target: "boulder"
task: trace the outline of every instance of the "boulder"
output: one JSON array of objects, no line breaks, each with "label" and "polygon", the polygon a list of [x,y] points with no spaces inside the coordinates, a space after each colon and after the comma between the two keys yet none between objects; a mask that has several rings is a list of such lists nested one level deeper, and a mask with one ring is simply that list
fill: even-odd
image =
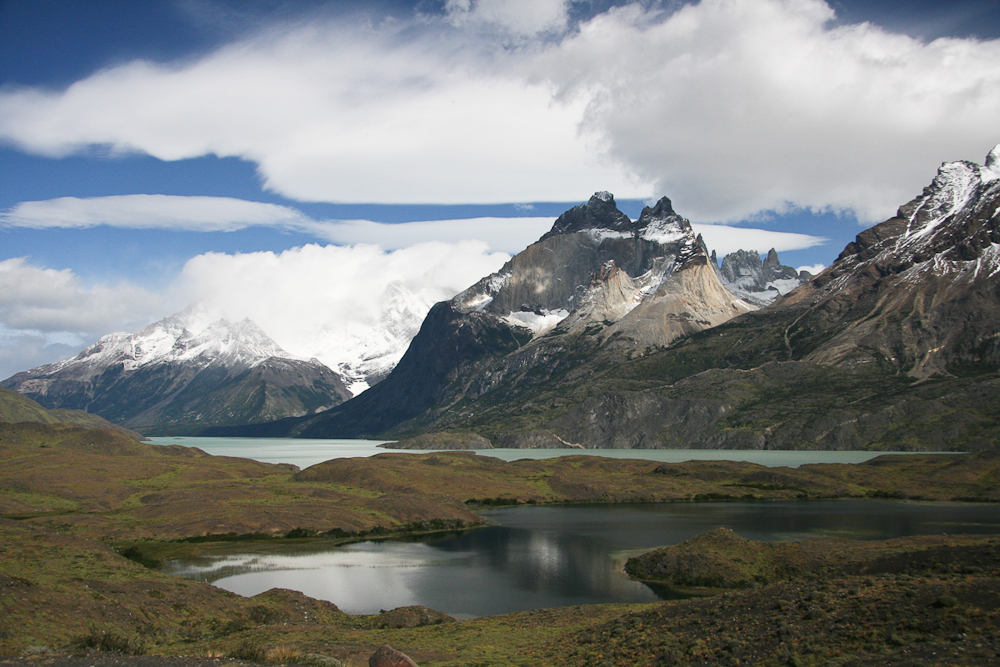
[{"label": "boulder", "polygon": [[406,655],[395,649],[386,643],[380,647],[368,660],[369,667],[418,667],[414,661]]}]

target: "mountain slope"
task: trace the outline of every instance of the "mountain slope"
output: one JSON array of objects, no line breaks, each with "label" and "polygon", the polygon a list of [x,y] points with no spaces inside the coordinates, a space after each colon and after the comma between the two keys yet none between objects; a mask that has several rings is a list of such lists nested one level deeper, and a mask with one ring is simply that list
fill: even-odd
[{"label": "mountain slope", "polygon": [[509,392],[503,401],[465,401],[421,428],[465,428],[495,440],[512,442],[511,433],[548,432],[563,441],[589,447],[691,447],[935,449],[952,450],[995,448],[1000,440],[1000,318],[997,311],[1000,300],[1000,149],[994,149],[983,167],[966,162],[945,164],[932,184],[891,219],[860,234],[831,267],[772,306],[678,340],[667,349],[613,365],[592,357],[572,373],[526,391]]},{"label": "mountain slope", "polygon": [[513,390],[533,386],[570,371],[589,357],[623,358],[656,349],[681,336],[712,326],[754,309],[724,289],[709,264],[708,252],[686,219],[676,214],[665,197],[633,222],[618,210],[611,194],[602,192],[559,217],[547,234],[510,260],[500,271],[485,278],[448,301],[435,304],[403,358],[386,380],[344,405],[306,420],[295,420],[263,430],[245,429],[239,433],[293,434],[308,437],[354,437],[384,433],[414,419],[427,421],[447,412],[455,404],[488,395],[498,400]]},{"label": "mountain slope", "polygon": [[47,424],[67,424],[87,428],[108,428],[123,432],[132,437],[142,438],[140,434],[116,425],[99,416],[79,410],[58,409],[50,410],[43,407],[35,401],[14,391],[0,387],[0,422],[8,422],[12,423],[29,422]]},{"label": "mountain slope", "polygon": [[74,358],[18,374],[1,383],[51,408],[83,409],[146,434],[194,434],[212,426],[262,422],[315,412],[343,402],[351,396],[338,375],[318,362],[296,359],[282,350],[249,319],[233,325],[225,321],[207,322],[205,311],[190,309],[153,324],[136,334],[109,334]]}]

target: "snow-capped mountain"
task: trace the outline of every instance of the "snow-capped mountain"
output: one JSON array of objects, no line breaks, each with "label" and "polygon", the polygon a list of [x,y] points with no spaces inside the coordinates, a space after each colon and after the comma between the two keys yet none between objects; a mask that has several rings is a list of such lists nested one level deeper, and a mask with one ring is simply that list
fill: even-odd
[{"label": "snow-capped mountain", "polygon": [[[793,268],[781,264],[776,251],[772,248],[763,260],[756,251],[741,250],[725,255],[719,270],[720,277],[725,287],[744,300],[762,306],[771,303],[780,296],[787,294],[812,277],[807,271],[800,272]],[[717,266],[714,251],[712,257],[713,265]]]},{"label": "snow-capped mountain", "polygon": [[[977,368],[988,369],[1000,363],[1000,302],[1000,144],[993,149],[982,166],[966,161],[944,163],[930,185],[917,197],[900,207],[895,217],[859,234],[842,252],[836,262],[798,290],[780,300],[776,305],[808,307],[800,322],[802,333],[789,339],[794,346],[797,338],[804,349],[812,349],[806,359],[826,364],[885,364],[916,378],[965,374]],[[822,334],[825,343],[817,347],[813,340]]]},{"label": "snow-capped mountain", "polygon": [[[663,206],[633,223],[617,211],[609,197],[599,195],[561,217],[546,236],[465,292],[432,308],[406,355],[388,378],[354,400],[319,415],[287,422],[285,433],[307,437],[396,436],[451,429],[479,434],[495,446],[670,447],[789,449],[996,450],[1000,437],[1000,146],[980,166],[969,162],[947,163],[921,195],[901,207],[896,216],[859,234],[830,267],[766,307],[725,319],[738,302],[722,284],[701,243]],[[660,244],[643,237],[650,226],[674,243]]]},{"label": "snow-capped mountain", "polygon": [[674,212],[667,197],[645,210],[635,222],[619,211],[610,192],[598,192],[586,203],[560,215],[551,230],[501,268],[454,297],[432,307],[408,349],[389,377],[345,406],[291,425],[288,432],[316,437],[354,437],[382,432],[429,409],[441,411],[457,401],[498,400],[515,387],[549,379],[596,355],[641,355],[667,345],[676,338],[714,326],[756,308],[736,297],[722,286],[702,240],[694,234],[688,221]]},{"label": "snow-capped mountain", "polygon": [[135,334],[116,333],[105,336],[73,358],[19,373],[1,383],[48,407],[86,410],[146,434],[201,432],[208,427],[266,421],[311,413],[335,406],[351,397],[339,376],[316,360],[299,359],[285,352],[252,321],[246,320],[233,324],[223,320],[212,321],[205,308],[193,307],[152,324]]}]

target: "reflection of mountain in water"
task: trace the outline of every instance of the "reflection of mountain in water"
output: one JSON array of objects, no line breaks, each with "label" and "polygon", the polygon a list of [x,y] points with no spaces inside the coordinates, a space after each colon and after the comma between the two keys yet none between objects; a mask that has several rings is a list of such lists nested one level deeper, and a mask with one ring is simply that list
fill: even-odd
[{"label": "reflection of mountain in water", "polygon": [[609,505],[515,508],[486,511],[484,515],[501,525],[426,540],[366,542],[324,549],[321,541],[311,544],[314,551],[279,554],[236,554],[224,557],[170,563],[166,569],[173,574],[212,581],[215,585],[243,595],[254,595],[274,587],[296,589],[316,598],[331,601],[347,613],[369,613],[417,603],[460,618],[579,604],[656,601],[653,590],[628,579],[614,561],[624,551],[644,550],[678,543],[715,527],[728,527],[747,539],[768,540],[832,537],[879,539],[940,532],[1000,534],[1000,515],[989,505],[916,505],[868,501]]}]

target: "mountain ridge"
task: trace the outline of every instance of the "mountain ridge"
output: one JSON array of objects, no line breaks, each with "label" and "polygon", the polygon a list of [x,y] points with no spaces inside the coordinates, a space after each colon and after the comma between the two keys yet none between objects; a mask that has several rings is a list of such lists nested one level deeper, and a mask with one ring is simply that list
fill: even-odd
[{"label": "mountain ridge", "polygon": [[[598,192],[587,202],[560,215],[550,231],[499,269],[449,300],[434,305],[403,358],[386,380],[354,399],[347,408],[338,407],[309,419],[288,421],[276,430],[306,437],[359,437],[384,432],[426,411],[492,392],[498,387],[537,383],[572,367],[577,356],[599,353],[617,356],[648,349],[754,309],[724,289],[710,265],[709,252],[688,221],[675,213],[667,197],[645,209],[634,223],[619,211],[610,192]],[[678,299],[680,281],[689,281],[705,289],[690,291],[688,300]],[[254,429],[235,429],[233,433],[254,433]]]},{"label": "mountain ridge", "polygon": [[73,358],[19,373],[0,383],[35,400],[47,408],[83,409],[145,434],[194,435],[211,426],[261,422],[314,412],[345,401],[351,396],[338,375],[316,360],[302,360],[284,351],[248,318],[235,324],[222,320],[211,321],[205,308],[192,307],[150,325],[135,334],[120,333],[108,334]]},{"label": "mountain ridge", "polygon": [[[525,329],[523,342],[511,337],[500,342],[496,318],[479,322],[479,331],[465,318],[467,343],[484,349],[472,363],[450,365],[430,394],[419,382],[412,385],[423,403],[378,422],[363,414],[380,406],[351,402],[306,422],[285,425],[290,433],[310,438],[350,433],[395,437],[452,429],[476,433],[502,446],[665,447],[969,450],[995,448],[1000,436],[1000,354],[998,328],[1000,295],[1000,174],[997,147],[981,167],[972,163],[946,163],[925,191],[899,209],[896,216],[859,234],[834,264],[770,306],[677,337],[652,348],[634,347],[615,355],[602,337],[615,322],[566,332],[573,314],[540,335]],[[579,212],[562,227],[566,235],[585,234],[603,242],[638,237],[618,216],[590,228],[577,224]],[[636,273],[626,271],[632,286],[602,261],[592,277],[601,278],[618,305],[635,286]],[[488,308],[509,279],[490,276],[462,294],[481,296],[467,302]],[[439,303],[423,326],[438,333],[446,306]],[[550,233],[514,264],[542,251],[543,242],[562,235]],[[516,299],[492,307],[502,314]],[[614,262],[621,269],[637,256]],[[633,308],[619,322],[638,315]],[[708,258],[702,243],[696,254]],[[609,202],[599,197],[601,211]]]}]

